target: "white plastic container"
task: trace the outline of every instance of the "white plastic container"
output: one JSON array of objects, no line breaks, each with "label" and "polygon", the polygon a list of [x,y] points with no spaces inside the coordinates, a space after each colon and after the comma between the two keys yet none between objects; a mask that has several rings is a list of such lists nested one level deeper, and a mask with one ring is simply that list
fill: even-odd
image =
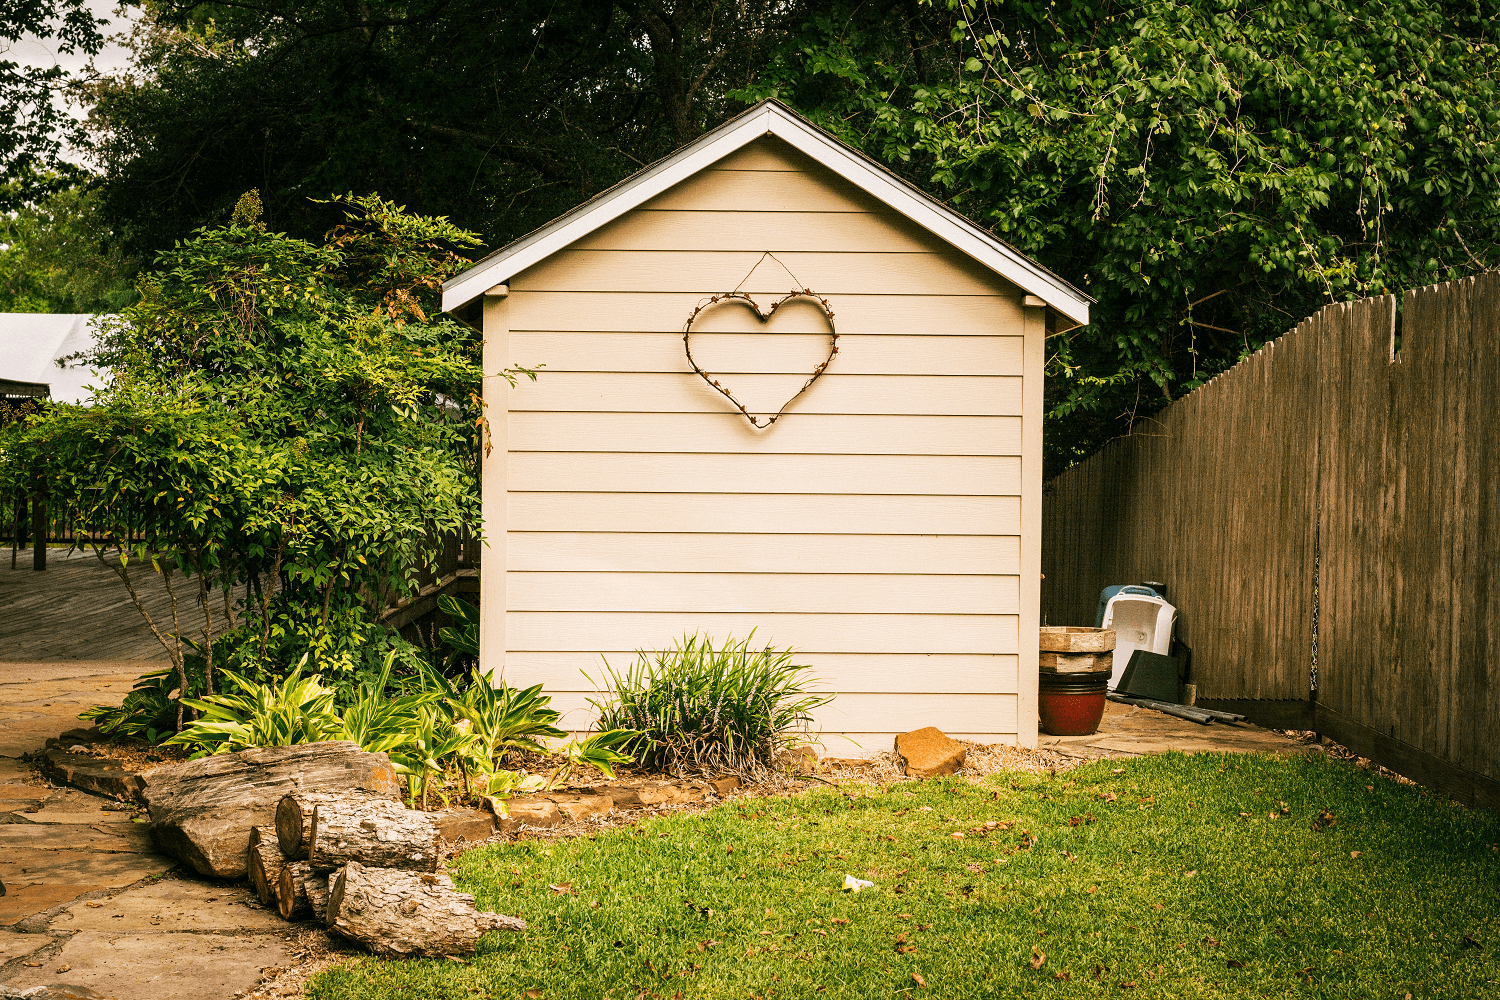
[{"label": "white plastic container", "polygon": [[1176,608],[1161,598],[1138,594],[1119,593],[1110,599],[1105,610],[1103,628],[1114,630],[1116,637],[1113,663],[1109,682],[1111,690],[1115,689],[1135,650],[1140,649],[1163,655],[1169,655],[1175,622]]}]

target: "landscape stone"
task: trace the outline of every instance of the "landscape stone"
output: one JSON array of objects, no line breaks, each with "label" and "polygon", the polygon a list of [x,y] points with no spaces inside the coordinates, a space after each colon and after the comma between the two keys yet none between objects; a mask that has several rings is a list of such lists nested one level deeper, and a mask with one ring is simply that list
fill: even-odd
[{"label": "landscape stone", "polygon": [[143,782],[139,776],[127,770],[119,762],[56,748],[46,750],[42,755],[40,765],[43,773],[59,784],[68,785],[101,795],[118,799],[140,801]]},{"label": "landscape stone", "polygon": [[510,834],[522,826],[549,828],[561,825],[564,820],[556,805],[549,800],[530,796],[519,796],[504,800],[503,809],[499,800],[487,796],[484,801],[497,817],[499,831]]},{"label": "landscape stone", "polygon": [[964,764],[967,750],[964,745],[948,737],[935,727],[927,727],[898,735],[895,740],[895,750],[901,759],[907,775],[923,778],[927,778],[955,773]]},{"label": "landscape stone", "polygon": [[615,807],[611,796],[583,794],[573,795],[549,795],[559,812],[570,820],[577,821],[607,814]]},{"label": "landscape stone", "polygon": [[46,935],[20,933],[12,930],[0,930],[0,966],[15,959],[25,957],[52,943],[52,939]]},{"label": "landscape stone", "polygon": [[494,834],[496,827],[496,816],[487,810],[475,810],[471,809],[448,812],[434,815],[433,819],[443,841],[451,844],[461,840],[469,844],[482,843]]},{"label": "landscape stone", "polygon": [[23,992],[0,984],[0,1000],[115,1000],[117,999],[94,991],[87,987],[63,984],[32,988]]}]

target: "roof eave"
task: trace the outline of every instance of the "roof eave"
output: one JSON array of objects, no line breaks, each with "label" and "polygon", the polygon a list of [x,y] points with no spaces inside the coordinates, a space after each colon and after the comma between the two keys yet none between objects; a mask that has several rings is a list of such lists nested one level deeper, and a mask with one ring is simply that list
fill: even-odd
[{"label": "roof eave", "polygon": [[443,309],[452,311],[499,284],[764,135],[773,134],[1031,294],[1037,295],[1076,325],[1088,324],[1091,298],[870,159],[828,135],[776,101],[764,101],[667,157],[644,169],[536,231],[489,255],[443,285]]}]

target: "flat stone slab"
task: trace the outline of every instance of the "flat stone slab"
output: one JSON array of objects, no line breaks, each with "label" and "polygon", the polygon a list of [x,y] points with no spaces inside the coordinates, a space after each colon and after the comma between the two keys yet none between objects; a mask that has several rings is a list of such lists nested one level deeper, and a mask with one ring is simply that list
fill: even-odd
[{"label": "flat stone slab", "polygon": [[41,769],[53,781],[114,799],[140,801],[144,783],[139,776],[116,761],[61,749],[49,749],[42,755]]},{"label": "flat stone slab", "polygon": [[1305,752],[1307,746],[1288,739],[1277,733],[1244,723],[1202,725],[1144,707],[1108,702],[1097,733],[1085,736],[1069,737],[1040,736],[1038,746],[1077,756],[1145,755],[1173,750],[1185,753],[1214,752],[1257,752],[1283,754]]},{"label": "flat stone slab", "polygon": [[168,879],[120,893],[112,898],[76,902],[57,915],[50,925],[53,931],[97,931],[116,934],[126,931],[158,930],[162,932],[286,932],[290,925],[277,914],[260,906],[253,892],[238,884],[220,887],[195,881]]},{"label": "flat stone slab", "polygon": [[0,986],[0,1000],[12,997],[24,998],[24,1000],[114,1000],[85,986],[66,984],[59,984],[42,987],[37,987],[24,992],[10,991],[9,987]]},{"label": "flat stone slab", "polygon": [[156,852],[145,824],[112,824],[103,829],[81,824],[53,824],[7,823],[0,826],[0,862],[10,849],[63,850],[75,850],[82,849],[114,853],[135,853],[150,854]]},{"label": "flat stone slab", "polygon": [[34,915],[50,909],[86,893],[99,891],[107,887],[96,884],[44,884],[14,885],[7,882],[7,894],[0,898],[0,928],[13,926]]},{"label": "flat stone slab", "polygon": [[[88,988],[116,1000],[224,1000],[258,982],[263,968],[288,966],[293,962],[281,938],[271,934],[241,935],[190,933],[115,933],[87,930],[76,934],[40,968],[22,968],[7,985],[22,990],[38,986],[58,987],[62,982]],[[56,971],[65,964],[71,968],[64,974]]]},{"label": "flat stone slab", "polygon": [[49,935],[21,933],[9,930],[0,930],[0,966],[16,959],[23,958],[53,943],[53,939]]},{"label": "flat stone slab", "polygon": [[9,885],[90,883],[115,888],[124,888],[150,875],[165,873],[175,865],[171,860],[157,855],[130,853],[98,853],[87,851],[52,851],[32,849],[14,849],[0,853],[0,877]]},{"label": "flat stone slab", "polygon": [[481,843],[489,839],[496,831],[496,816],[488,810],[456,810],[432,815],[442,840],[451,844],[461,840],[469,844]]}]

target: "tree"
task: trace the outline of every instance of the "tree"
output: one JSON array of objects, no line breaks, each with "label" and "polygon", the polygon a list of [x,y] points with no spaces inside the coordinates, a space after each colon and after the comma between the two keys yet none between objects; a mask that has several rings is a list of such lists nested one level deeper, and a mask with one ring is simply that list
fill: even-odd
[{"label": "tree", "polygon": [[1493,0],[1461,5],[1428,0],[1288,2],[1007,3],[951,0],[897,11],[853,6],[809,21],[777,51],[759,82],[736,93],[744,100],[777,94],[1096,296],[1092,325],[1049,342],[1048,475],[1058,471],[1144,416],[1223,370],[1325,303],[1408,289],[1500,265],[1500,102]]},{"label": "tree", "polygon": [[[363,620],[412,587],[415,570],[436,561],[443,533],[478,528],[477,461],[484,430],[476,333],[435,310],[440,281],[467,262],[455,252],[475,239],[444,220],[412,215],[374,196],[336,200],[347,220],[318,244],[270,232],[257,223],[258,205],[246,195],[229,226],[201,230],[157,259],[158,269],[140,281],[140,300],[111,325],[92,363],[110,369],[113,377],[91,406],[51,405],[42,415],[0,430],[0,487],[47,495],[54,507],[66,506],[93,551],[135,595],[132,573],[159,573],[173,596],[172,622],[147,620],[171,656],[182,696],[213,692],[216,646],[247,672],[285,672],[303,652],[329,673],[330,638],[348,619]],[[204,662],[202,685],[188,683],[193,647]],[[223,624],[235,629],[231,644],[217,644],[210,638]]]},{"label": "tree", "polygon": [[[0,173],[13,182],[6,193],[16,194],[16,180],[31,181],[17,193],[31,198],[49,193],[47,169],[71,169],[59,161],[63,138],[74,133],[73,122],[54,100],[66,82],[66,73],[59,67],[24,67],[12,60],[0,59]],[[60,52],[98,54],[104,42],[99,27],[107,22],[93,17],[84,0],[10,0],[0,12],[0,40],[13,44],[31,36],[39,40],[55,40]],[[0,209],[13,208],[20,202],[0,202]]]},{"label": "tree", "polygon": [[220,4],[175,0],[151,5],[134,38],[136,72],[91,86],[90,148],[104,173],[107,214],[126,228],[133,251],[144,253],[169,244],[198,225],[223,222],[241,191],[259,188],[270,224],[306,239],[331,225],[329,208],[308,200],[333,191],[380,191],[421,213],[449,216],[493,246],[530,231],[696,136],[735,109],[724,90],[747,82],[796,6],[760,0],[631,0],[561,5],[548,0],[364,3],[276,0]]},{"label": "tree", "polygon": [[[14,196],[20,207],[8,215],[0,215],[0,312],[43,312],[76,313],[116,312],[135,299],[132,278],[139,264],[124,254],[100,213],[98,192],[83,184],[61,186],[57,174],[36,179],[13,180],[3,191]],[[51,186],[56,189],[34,202],[27,202],[17,189],[29,183],[35,190]]]}]

